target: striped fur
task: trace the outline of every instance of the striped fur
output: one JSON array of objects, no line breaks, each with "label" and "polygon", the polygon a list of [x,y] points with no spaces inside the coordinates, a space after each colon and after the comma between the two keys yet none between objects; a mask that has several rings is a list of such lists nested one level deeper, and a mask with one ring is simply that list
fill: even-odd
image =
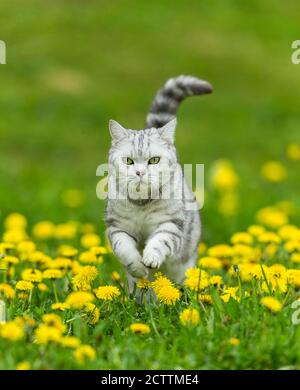
[{"label": "striped fur", "polygon": [[158,128],[164,125],[175,117],[178,107],[183,100],[188,97],[198,95],[207,94],[212,92],[212,86],[206,81],[190,76],[182,75],[178,77],[169,79],[156,95],[153,101],[152,106],[146,120],[146,127],[149,128],[153,127]]},{"label": "striped fur", "polygon": [[[195,265],[197,258],[197,249],[201,233],[201,223],[197,201],[184,179],[182,169],[177,159],[176,149],[174,144],[176,120],[168,120],[174,117],[179,104],[185,97],[200,94],[211,92],[212,88],[208,83],[189,76],[181,76],[169,80],[156,96],[150,113],[147,118],[147,128],[142,130],[126,129],[114,121],[110,121],[110,130],[112,138],[112,144],[109,154],[109,161],[110,171],[108,177],[109,190],[106,213],[107,234],[113,250],[127,270],[129,283],[131,289],[136,278],[151,276],[159,269],[171,279],[182,283],[186,269]],[[149,165],[149,160],[153,157],[160,157],[159,163],[155,165]],[[164,197],[165,191],[169,185],[172,181],[172,189],[168,197]],[[128,165],[124,162],[124,158],[130,158],[135,163]],[[117,189],[118,198],[113,197],[113,188]],[[140,189],[136,198],[135,188]]]}]

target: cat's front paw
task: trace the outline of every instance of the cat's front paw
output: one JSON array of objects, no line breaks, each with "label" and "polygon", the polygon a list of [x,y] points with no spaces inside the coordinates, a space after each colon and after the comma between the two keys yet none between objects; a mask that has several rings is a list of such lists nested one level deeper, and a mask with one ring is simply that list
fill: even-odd
[{"label": "cat's front paw", "polygon": [[135,278],[146,278],[148,275],[148,271],[146,267],[139,261],[140,262],[134,262],[130,263],[127,267],[128,272]]},{"label": "cat's front paw", "polygon": [[142,262],[145,266],[149,268],[158,269],[161,265],[163,261],[162,257],[155,251],[145,250],[143,254]]}]

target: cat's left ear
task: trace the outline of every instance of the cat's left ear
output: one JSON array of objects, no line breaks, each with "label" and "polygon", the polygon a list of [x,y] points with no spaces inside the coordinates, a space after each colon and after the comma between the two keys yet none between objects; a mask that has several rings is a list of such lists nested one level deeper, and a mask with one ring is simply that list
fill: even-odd
[{"label": "cat's left ear", "polygon": [[168,143],[172,143],[173,144],[175,140],[175,134],[177,122],[177,120],[178,119],[174,118],[161,128],[160,127],[159,132],[162,138],[166,140]]},{"label": "cat's left ear", "polygon": [[112,139],[112,143],[114,144],[116,143],[127,136],[127,132],[125,128],[122,127],[117,121],[113,120],[109,120],[109,128]]}]

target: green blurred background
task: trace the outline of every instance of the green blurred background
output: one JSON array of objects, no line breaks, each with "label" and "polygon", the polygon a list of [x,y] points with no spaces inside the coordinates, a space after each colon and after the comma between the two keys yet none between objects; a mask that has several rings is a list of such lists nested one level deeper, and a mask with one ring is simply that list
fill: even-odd
[{"label": "green blurred background", "polygon": [[[59,0],[0,0],[0,39],[7,43],[7,65],[0,65],[0,220],[10,211],[24,212],[31,222],[49,218],[59,223],[69,218],[95,222],[102,230],[104,203],[96,198],[96,166],[105,162],[110,142],[107,125],[111,117],[132,128],[141,128],[154,94],[166,79],[183,73],[198,76],[211,82],[214,87],[213,95],[191,99],[183,104],[178,115],[177,147],[182,163],[204,163],[207,172],[214,160],[225,158],[232,161],[240,177],[240,213],[228,221],[217,214],[212,197],[208,194],[203,212],[205,239],[213,243],[225,239],[232,231],[244,228],[254,220],[254,214],[258,208],[282,200],[291,200],[298,206],[300,170],[298,165],[287,165],[288,179],[284,185],[275,185],[263,182],[258,175],[264,160],[275,159],[286,163],[285,150],[289,143],[300,143],[299,109],[300,89],[300,67],[291,63],[291,42],[300,38],[299,24],[300,6],[299,1],[251,0],[205,1],[155,0],[151,1]],[[77,188],[85,192],[86,202],[76,210],[64,206],[60,196],[67,188]]]}]

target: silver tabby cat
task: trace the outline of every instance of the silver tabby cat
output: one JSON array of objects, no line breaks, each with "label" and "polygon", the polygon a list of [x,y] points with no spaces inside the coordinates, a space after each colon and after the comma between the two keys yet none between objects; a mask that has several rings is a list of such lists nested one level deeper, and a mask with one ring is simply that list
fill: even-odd
[{"label": "silver tabby cat", "polygon": [[189,96],[206,94],[212,92],[212,88],[209,83],[191,76],[180,76],[169,80],[156,95],[146,121],[146,129],[140,130],[126,129],[114,120],[109,121],[109,127],[112,139],[112,144],[109,155],[108,196],[106,215],[107,232],[113,251],[127,269],[130,290],[137,278],[147,277],[152,278],[153,274],[159,270],[175,282],[182,282],[187,268],[195,266],[197,258],[197,249],[201,233],[201,225],[197,201],[188,186],[183,176],[182,169],[177,160],[175,144],[176,112],[180,102]]}]

